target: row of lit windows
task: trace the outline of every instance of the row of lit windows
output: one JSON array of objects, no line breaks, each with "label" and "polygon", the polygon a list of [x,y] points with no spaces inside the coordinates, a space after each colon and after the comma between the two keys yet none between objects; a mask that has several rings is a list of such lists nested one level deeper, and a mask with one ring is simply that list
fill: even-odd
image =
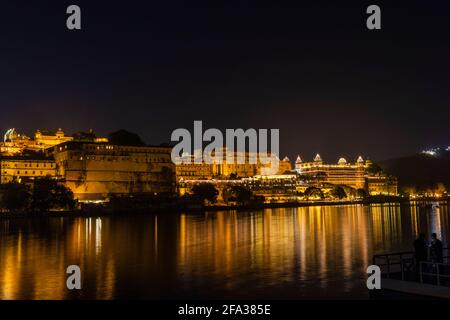
[{"label": "row of lit windows", "polygon": [[[35,175],[36,173],[36,171],[32,171],[28,172],[29,171],[24,171],[23,174],[28,175],[26,174],[30,174]],[[19,170],[17,171],[16,172],[17,175],[21,175],[23,173],[20,172],[23,172]],[[45,173],[43,171],[39,171],[39,174],[42,175]],[[6,171],[4,171],[4,174],[6,175],[9,173]]]},{"label": "row of lit windows", "polygon": [[[98,156],[86,156],[86,160],[103,161],[131,161],[144,163],[157,162],[161,162],[166,163],[170,161],[169,159],[157,158],[137,158],[121,157],[123,158],[118,157]],[[83,156],[79,157],[80,156],[72,156],[71,159],[74,160],[78,160],[82,161],[84,159]]]},{"label": "row of lit windows", "polygon": [[364,172],[363,170],[354,169],[350,168],[335,168],[331,169],[317,168],[300,168],[301,172],[312,172],[310,173],[317,172],[321,172],[334,173],[332,172],[339,173],[351,173],[360,174]]},{"label": "row of lit windows", "polygon": [[[33,168],[33,167],[37,168],[41,167],[45,168],[47,167],[52,168],[56,166],[56,164],[54,163],[17,163],[17,162],[13,164],[15,168],[23,167],[28,168]],[[3,163],[2,166],[2,168],[6,168],[10,167],[8,163]]]},{"label": "row of lit windows", "polygon": [[85,145],[84,149],[87,150],[113,150],[114,148],[113,146],[109,145]]},{"label": "row of lit windows", "polygon": [[359,179],[343,178],[337,178],[333,179],[326,179],[326,181],[335,182],[344,181],[349,182],[353,182],[358,183],[365,182],[365,179]]},{"label": "row of lit windows", "polygon": [[200,170],[207,171],[211,169],[210,166],[203,167],[187,166],[181,166],[183,167],[178,166],[176,167],[180,170]]},{"label": "row of lit windows", "polygon": [[[24,167],[27,167],[32,168],[33,167],[33,163],[26,163],[25,162]],[[49,162],[48,167],[52,168],[56,165],[54,163],[50,163]],[[43,163],[42,165],[41,163],[42,167],[46,168],[47,167],[47,163]],[[40,165],[41,164],[38,163],[34,164],[34,167],[40,167]],[[20,166],[16,163],[15,166],[16,168]]]},{"label": "row of lit windows", "polygon": [[183,172],[181,173],[180,174],[180,175],[185,176],[195,176],[200,175],[196,172]]},{"label": "row of lit windows", "polygon": [[222,166],[232,169],[230,168],[249,168],[260,167],[259,164],[223,164]]},{"label": "row of lit windows", "polygon": [[140,153],[161,153],[161,149],[153,149],[142,147],[137,148],[133,147],[114,146],[110,145],[85,145],[84,148],[86,150],[112,150],[117,149],[121,151],[133,152]]}]

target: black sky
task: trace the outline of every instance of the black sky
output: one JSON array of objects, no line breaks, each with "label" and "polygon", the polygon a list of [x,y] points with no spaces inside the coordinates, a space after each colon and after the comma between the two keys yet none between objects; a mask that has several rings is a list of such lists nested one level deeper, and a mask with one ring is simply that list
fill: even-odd
[{"label": "black sky", "polygon": [[[342,155],[352,160],[358,153],[376,160],[411,154],[427,147],[449,144],[450,58],[450,3],[446,1],[247,1],[243,0],[177,1],[29,1],[17,0],[0,3],[0,107],[2,112],[0,131],[13,127],[30,134],[37,128],[61,128],[70,133],[91,128],[101,135],[123,128],[136,132],[149,144],[168,142],[173,129],[181,127],[192,129],[194,120],[202,120],[206,128],[280,128],[281,153],[292,157],[297,154],[307,159],[319,151],[326,160],[334,161]],[[82,11],[82,31],[66,30],[66,6],[78,4]],[[382,30],[371,31],[366,28],[366,7],[377,3],[382,9]]]}]

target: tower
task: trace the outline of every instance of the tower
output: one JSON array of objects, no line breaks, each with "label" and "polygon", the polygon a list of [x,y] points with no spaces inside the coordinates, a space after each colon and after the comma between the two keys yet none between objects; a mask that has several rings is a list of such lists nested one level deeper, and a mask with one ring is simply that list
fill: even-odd
[{"label": "tower", "polygon": [[301,169],[302,161],[301,157],[298,155],[296,160],[295,163],[295,171],[300,174],[301,173]]},{"label": "tower", "polygon": [[323,161],[320,155],[318,154],[317,153],[314,159],[314,163],[317,165],[322,165],[323,163]]}]

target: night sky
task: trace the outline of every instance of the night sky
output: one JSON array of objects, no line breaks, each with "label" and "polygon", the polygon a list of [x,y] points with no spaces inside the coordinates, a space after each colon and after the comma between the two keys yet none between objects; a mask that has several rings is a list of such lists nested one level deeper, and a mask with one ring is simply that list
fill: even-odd
[{"label": "night sky", "polygon": [[[330,163],[342,155],[353,161],[358,154],[377,160],[412,154],[425,148],[450,144],[449,108],[450,90],[450,1],[316,1],[304,2],[225,0],[191,1],[29,1],[1,1],[0,8],[0,131],[12,127],[31,135],[38,128],[56,129],[60,127],[69,133],[93,128],[100,136],[122,128],[138,133],[150,145],[169,141],[172,130],[182,127],[192,130],[194,120],[203,120],[205,128],[280,128],[281,155],[293,157],[299,154],[305,159],[311,159],[317,151]],[[82,12],[82,31],[69,31],[66,27],[66,7],[71,4],[80,5]],[[380,5],[382,12],[382,30],[369,31],[366,27],[366,7],[371,4]]]}]

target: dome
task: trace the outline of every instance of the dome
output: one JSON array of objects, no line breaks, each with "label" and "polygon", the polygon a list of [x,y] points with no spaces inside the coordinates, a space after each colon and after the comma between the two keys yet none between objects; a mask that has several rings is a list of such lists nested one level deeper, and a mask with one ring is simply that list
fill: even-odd
[{"label": "dome", "polygon": [[339,166],[340,165],[344,165],[348,163],[347,162],[345,158],[341,157],[338,161]]},{"label": "dome", "polygon": [[302,160],[299,155],[296,160],[296,163],[302,163]]},{"label": "dome", "polygon": [[286,155],[283,159],[284,162],[289,162],[290,160]]},{"label": "dome", "polygon": [[322,160],[319,154],[316,154],[315,158],[314,159],[315,162],[318,162],[322,161]]},{"label": "dome", "polygon": [[362,156],[359,156],[357,160],[358,163],[361,163],[365,161],[363,159]]},{"label": "dome", "polygon": [[11,128],[13,129],[8,129],[4,135],[4,139],[5,143],[7,141],[13,141],[17,134],[16,135],[16,131],[15,128]]}]

